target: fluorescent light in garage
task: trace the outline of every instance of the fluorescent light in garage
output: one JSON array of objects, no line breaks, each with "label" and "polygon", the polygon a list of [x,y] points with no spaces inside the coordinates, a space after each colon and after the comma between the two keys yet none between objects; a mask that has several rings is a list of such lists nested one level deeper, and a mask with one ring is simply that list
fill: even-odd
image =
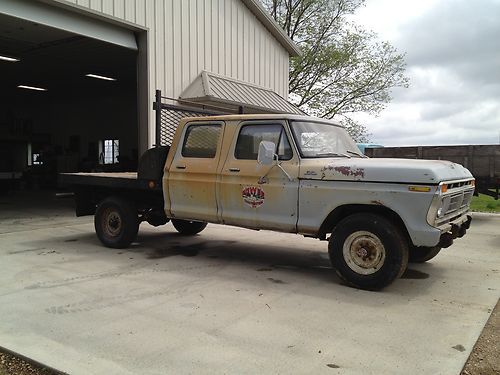
[{"label": "fluorescent light in garage", "polygon": [[32,90],[37,91],[47,91],[47,89],[38,87],[23,85],[18,85],[20,86],[16,86],[19,88]]},{"label": "fluorescent light in garage", "polygon": [[100,75],[92,74],[86,74],[87,77],[89,77],[103,80],[112,81],[116,81],[116,79],[114,78],[104,76]]},{"label": "fluorescent light in garage", "polygon": [[18,62],[19,60],[19,59],[11,57],[0,55],[0,60],[11,62]]}]

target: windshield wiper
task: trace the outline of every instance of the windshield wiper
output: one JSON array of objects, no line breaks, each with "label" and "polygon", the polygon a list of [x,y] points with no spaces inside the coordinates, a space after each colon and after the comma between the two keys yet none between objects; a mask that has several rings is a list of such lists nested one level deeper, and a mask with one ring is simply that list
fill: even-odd
[{"label": "windshield wiper", "polygon": [[360,157],[363,158],[367,158],[367,156],[353,151],[347,150],[346,152]]},{"label": "windshield wiper", "polygon": [[349,158],[351,158],[351,156],[347,154],[343,153],[336,153],[330,152],[328,153],[319,153],[314,156],[318,157],[322,157],[327,156],[325,157],[332,156],[341,156]]}]

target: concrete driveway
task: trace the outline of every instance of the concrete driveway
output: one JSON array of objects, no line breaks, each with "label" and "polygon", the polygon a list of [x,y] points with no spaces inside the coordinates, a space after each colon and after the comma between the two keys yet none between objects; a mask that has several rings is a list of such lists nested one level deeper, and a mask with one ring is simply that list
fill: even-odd
[{"label": "concrete driveway", "polygon": [[22,197],[0,197],[0,345],[70,374],[261,373],[352,374],[458,374],[499,297],[500,275],[500,216],[477,215],[468,235],[427,264],[411,265],[403,278],[381,292],[367,292],[343,286],[330,268],[325,242],[297,236],[211,225],[199,235],[188,239],[178,236],[170,224],[158,229],[142,224],[138,243],[128,250],[113,250],[102,247],[95,236],[91,217],[74,218],[69,201],[56,201],[41,195],[34,209],[31,201]]}]

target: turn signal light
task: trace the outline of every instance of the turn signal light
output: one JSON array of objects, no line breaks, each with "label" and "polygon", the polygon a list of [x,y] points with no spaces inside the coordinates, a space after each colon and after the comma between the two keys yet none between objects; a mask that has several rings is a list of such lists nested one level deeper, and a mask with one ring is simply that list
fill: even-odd
[{"label": "turn signal light", "polygon": [[416,192],[430,192],[431,190],[431,188],[427,186],[409,186],[409,191]]},{"label": "turn signal light", "polygon": [[443,184],[442,186],[441,184],[441,191],[442,193],[446,193],[448,189],[448,185],[447,184]]}]

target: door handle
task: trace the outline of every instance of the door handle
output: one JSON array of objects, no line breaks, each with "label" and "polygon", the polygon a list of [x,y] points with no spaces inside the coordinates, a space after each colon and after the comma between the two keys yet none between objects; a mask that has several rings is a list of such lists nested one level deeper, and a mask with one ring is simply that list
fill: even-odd
[{"label": "door handle", "polygon": [[186,169],[186,166],[184,165],[177,165],[176,168],[179,169]]},{"label": "door handle", "polygon": [[240,172],[240,168],[229,168],[229,171],[232,172]]}]

